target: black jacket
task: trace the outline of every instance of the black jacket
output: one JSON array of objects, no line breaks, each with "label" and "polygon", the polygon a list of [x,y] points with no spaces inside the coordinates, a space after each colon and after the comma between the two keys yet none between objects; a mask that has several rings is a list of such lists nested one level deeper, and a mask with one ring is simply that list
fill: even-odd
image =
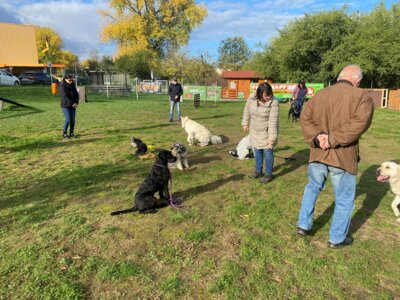
[{"label": "black jacket", "polygon": [[[170,97],[170,101],[179,102],[180,100],[181,95],[182,97],[183,91],[182,87],[180,83],[175,84],[171,83],[173,84],[170,84],[168,90],[168,94]],[[178,96],[177,100],[176,98],[175,100],[175,96]]]},{"label": "black jacket", "polygon": [[74,83],[69,84],[63,79],[60,85],[61,103],[61,107],[68,108],[72,108],[74,103],[78,104],[79,102],[79,94],[76,88]]}]

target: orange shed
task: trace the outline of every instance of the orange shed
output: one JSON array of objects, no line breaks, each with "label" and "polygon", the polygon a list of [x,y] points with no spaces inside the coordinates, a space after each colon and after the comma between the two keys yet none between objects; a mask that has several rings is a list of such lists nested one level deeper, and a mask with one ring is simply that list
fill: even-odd
[{"label": "orange shed", "polygon": [[259,83],[264,81],[262,76],[261,76],[254,71],[250,70],[245,70],[241,71],[224,71],[222,74],[222,78],[226,79],[228,83],[227,87],[222,89],[222,95],[221,95],[223,99],[247,99],[250,94],[250,83]]}]

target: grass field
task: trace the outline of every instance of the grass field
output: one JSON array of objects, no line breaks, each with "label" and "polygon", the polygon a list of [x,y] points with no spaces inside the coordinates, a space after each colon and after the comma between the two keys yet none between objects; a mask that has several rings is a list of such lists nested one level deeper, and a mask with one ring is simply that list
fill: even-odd
[{"label": "grass field", "polygon": [[227,154],[243,137],[240,124],[244,103],[206,103],[196,110],[191,102],[183,102],[182,113],[204,124],[215,134],[224,135],[229,142],[221,145],[189,148],[189,163],[197,169],[190,172],[173,171],[173,195],[185,197],[188,211],[177,211],[170,207],[164,208],[154,215],[131,214],[114,217],[109,216],[110,211],[131,207],[135,191],[152,165],[152,160],[139,160],[133,156],[129,138],[134,135],[159,148],[168,148],[175,142],[186,142],[186,135],[178,122],[167,123],[169,105],[166,96],[147,96],[137,101],[132,98],[110,98],[88,95],[89,102],[78,107],[76,131],[80,138],[69,140],[61,139],[63,118],[59,105],[59,96],[52,96],[48,88],[37,87],[2,88],[0,96],[13,99],[41,110],[37,112],[6,105],[0,115],[0,299],[315,299],[400,299],[400,227],[390,207],[393,196],[387,183],[376,183],[375,170],[382,161],[400,159],[400,111],[376,110],[372,127],[361,139],[361,160],[358,178],[356,205],[351,230],[355,244],[339,251],[327,248],[328,232],[333,204],[332,187],[329,183],[319,197],[312,236],[301,239],[295,232],[302,194],[306,181],[308,149],[302,139],[299,124],[287,122],[288,104],[281,104],[279,143],[274,153],[283,157],[294,157],[296,161],[275,160],[274,180],[266,186],[246,177],[254,170],[254,160],[238,161]]}]

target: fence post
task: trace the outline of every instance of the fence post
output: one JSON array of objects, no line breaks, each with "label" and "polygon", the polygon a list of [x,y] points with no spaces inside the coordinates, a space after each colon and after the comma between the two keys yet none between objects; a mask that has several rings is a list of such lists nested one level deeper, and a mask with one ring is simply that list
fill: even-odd
[{"label": "fence post", "polygon": [[200,103],[200,94],[194,94],[194,107],[197,109],[199,107]]},{"label": "fence post", "polygon": [[0,112],[3,108],[3,101],[0,100]]}]

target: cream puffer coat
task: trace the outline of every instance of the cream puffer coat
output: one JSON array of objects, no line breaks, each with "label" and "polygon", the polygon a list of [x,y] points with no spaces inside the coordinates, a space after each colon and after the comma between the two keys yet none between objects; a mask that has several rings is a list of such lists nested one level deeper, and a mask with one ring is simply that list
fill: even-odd
[{"label": "cream puffer coat", "polygon": [[278,141],[279,112],[279,103],[275,97],[265,103],[263,103],[257,99],[255,92],[249,96],[243,113],[242,126],[249,126],[249,130],[250,142],[252,146],[257,149],[267,149],[269,141],[276,145]]}]

